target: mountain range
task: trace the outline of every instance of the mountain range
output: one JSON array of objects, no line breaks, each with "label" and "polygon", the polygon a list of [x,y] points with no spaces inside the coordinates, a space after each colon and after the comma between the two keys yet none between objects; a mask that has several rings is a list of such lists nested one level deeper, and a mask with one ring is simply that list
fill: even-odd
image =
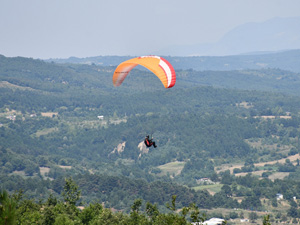
[{"label": "mountain range", "polygon": [[[293,50],[281,51],[269,53],[260,53],[244,55],[220,56],[192,56],[188,57],[174,56],[164,56],[173,66],[175,70],[187,70],[192,69],[198,71],[208,71],[206,70],[221,71],[241,70],[250,69],[260,69],[273,68],[292,71],[295,72],[300,72],[300,49]],[[61,63],[84,64],[93,64],[103,66],[116,66],[122,62],[131,58],[135,56],[96,56],[94,57],[80,58],[72,57],[65,59],[49,59],[44,61],[51,62]]]},{"label": "mountain range", "polygon": [[293,49],[300,49],[300,17],[293,17],[283,18],[277,17],[263,22],[252,22],[243,24],[236,27],[227,33],[218,41],[214,43],[210,43],[189,45],[182,45],[170,46],[164,49],[154,52],[154,54],[161,55],[184,56],[218,56],[233,55],[257,52],[269,52]]}]

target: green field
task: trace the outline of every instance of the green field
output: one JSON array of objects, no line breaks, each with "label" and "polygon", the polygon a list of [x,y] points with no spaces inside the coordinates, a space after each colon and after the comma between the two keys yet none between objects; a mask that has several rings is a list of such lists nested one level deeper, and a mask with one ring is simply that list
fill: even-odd
[{"label": "green field", "polygon": [[213,184],[209,185],[204,185],[196,186],[191,189],[194,189],[196,191],[204,190],[208,190],[210,192],[216,193],[221,191],[221,189],[223,185],[224,184]]},{"label": "green field", "polygon": [[162,171],[160,174],[161,175],[167,175],[169,173],[170,175],[175,174],[175,176],[180,174],[182,169],[184,168],[185,162],[184,162],[174,161],[176,162],[171,162],[157,167]]}]

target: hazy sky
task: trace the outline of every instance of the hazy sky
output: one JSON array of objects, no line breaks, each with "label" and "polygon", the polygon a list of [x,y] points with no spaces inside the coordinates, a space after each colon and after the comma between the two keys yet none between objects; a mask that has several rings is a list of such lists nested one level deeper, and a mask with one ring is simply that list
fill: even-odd
[{"label": "hazy sky", "polygon": [[249,22],[261,22],[276,17],[291,17],[300,16],[300,0],[163,0],[0,0],[0,54],[7,56],[20,56],[36,58],[67,58],[71,56],[84,57],[103,55],[146,55],[170,45],[214,42],[220,39],[226,32],[239,25]]}]

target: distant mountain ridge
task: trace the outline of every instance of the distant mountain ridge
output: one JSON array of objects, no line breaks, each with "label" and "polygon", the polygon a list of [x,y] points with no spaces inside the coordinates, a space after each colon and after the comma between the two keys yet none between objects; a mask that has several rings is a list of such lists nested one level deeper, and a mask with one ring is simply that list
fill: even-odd
[{"label": "distant mountain ridge", "polygon": [[294,49],[300,49],[300,17],[281,18],[277,17],[260,23],[246,23],[238,26],[226,34],[217,42],[213,43],[189,45],[185,45],[171,46],[154,53],[156,54],[162,55],[185,56],[219,56],[243,54],[251,52],[272,51],[276,51]]},{"label": "distant mountain ridge", "polygon": [[[257,53],[241,55],[225,56],[204,56],[182,57],[178,57],[164,56],[173,66],[175,70],[186,69],[191,69],[201,71],[209,70],[222,71],[253,69],[274,68],[278,68],[284,70],[288,70],[294,72],[300,72],[300,48],[297,50],[292,50],[275,52],[267,53]],[[116,66],[123,61],[131,58],[135,56],[97,56],[95,57],[79,58],[73,57],[66,59],[50,59],[45,61],[51,62],[52,61],[58,63],[70,63],[89,64],[93,64],[105,66]]]}]

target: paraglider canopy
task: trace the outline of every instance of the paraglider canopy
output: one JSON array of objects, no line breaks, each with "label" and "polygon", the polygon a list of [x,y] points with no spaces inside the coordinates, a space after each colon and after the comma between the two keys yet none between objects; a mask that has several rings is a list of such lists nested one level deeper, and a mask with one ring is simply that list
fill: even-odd
[{"label": "paraglider canopy", "polygon": [[115,71],[114,70],[113,79],[113,85],[116,86],[120,86],[126,77],[132,69],[138,65],[140,65],[148,69],[154,73],[161,81],[163,84],[165,88],[170,88],[174,86],[176,81],[176,76],[175,71],[171,64],[168,61],[161,57],[157,56],[142,56],[136,58],[130,59],[119,64]]}]

